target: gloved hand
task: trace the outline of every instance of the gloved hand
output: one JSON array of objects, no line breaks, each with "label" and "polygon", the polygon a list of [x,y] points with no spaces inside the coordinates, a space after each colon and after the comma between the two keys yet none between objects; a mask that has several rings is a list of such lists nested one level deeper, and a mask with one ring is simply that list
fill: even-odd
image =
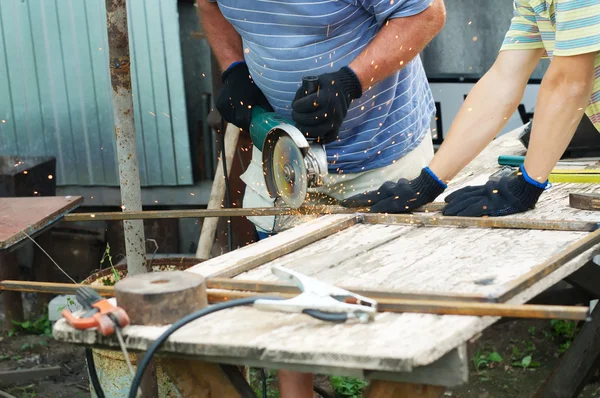
[{"label": "gloved hand", "polygon": [[252,107],[259,106],[270,112],[273,110],[265,96],[255,84],[250,76],[248,68],[245,62],[242,62],[234,64],[222,73],[222,80],[224,84],[223,88],[216,101],[216,107],[222,117],[228,122],[248,132],[251,121],[251,117]]},{"label": "gloved hand", "polygon": [[524,212],[533,208],[549,182],[540,183],[530,178],[522,165],[517,176],[504,177],[497,181],[488,181],[484,186],[467,186],[449,195],[445,200],[447,204],[441,213],[446,216],[464,216],[469,217],[492,216],[502,216]]},{"label": "gloved hand", "polygon": [[318,82],[319,90],[315,93],[307,94],[302,86],[297,92],[292,104],[292,117],[297,127],[305,136],[315,139],[325,144],[333,142],[337,139],[340,128],[347,114],[348,108],[352,100],[361,97],[362,93],[361,83],[355,73],[348,67],[342,67],[339,71],[318,76]]},{"label": "gloved hand", "polygon": [[413,180],[401,179],[396,183],[390,181],[383,184],[379,189],[365,193],[356,195],[342,201],[341,205],[347,207],[356,207],[371,206],[370,213],[399,213],[408,212],[433,201],[445,190],[446,186],[427,166],[421,172],[419,176]]}]

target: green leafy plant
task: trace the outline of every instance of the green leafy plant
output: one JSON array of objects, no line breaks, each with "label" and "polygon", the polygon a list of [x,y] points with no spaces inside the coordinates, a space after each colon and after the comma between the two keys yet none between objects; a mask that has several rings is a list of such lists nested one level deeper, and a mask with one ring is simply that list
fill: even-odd
[{"label": "green leafy plant", "polygon": [[488,353],[482,353],[479,350],[472,359],[475,369],[478,373],[483,367],[488,367],[492,363],[498,363],[503,362],[504,359],[502,357],[499,353],[495,351]]},{"label": "green leafy plant", "polygon": [[528,328],[528,333],[533,336],[534,334],[535,336],[536,328],[537,327],[532,326]]},{"label": "green leafy plant", "polygon": [[331,376],[330,379],[334,390],[336,394],[342,397],[355,398],[360,398],[362,391],[368,384],[368,382],[362,379],[353,378],[347,377],[335,376]]},{"label": "green leafy plant", "polygon": [[108,242],[106,248],[100,263],[102,266],[106,260],[109,264],[114,278],[114,281],[109,278],[104,278],[102,281],[103,285],[108,286],[116,284],[120,279],[120,276],[118,272],[114,266],[110,252],[110,246]]},{"label": "green leafy plant", "polygon": [[573,339],[577,332],[577,326],[576,322],[572,321],[560,320],[551,320],[552,331],[555,337],[563,338],[569,340]]},{"label": "green leafy plant", "polygon": [[526,368],[536,368],[540,366],[540,362],[533,362],[532,359],[532,355],[528,355],[524,357],[519,361],[514,361],[512,364],[513,367]]},{"label": "green leafy plant", "polygon": [[75,301],[72,297],[68,296],[67,299],[67,305],[59,307],[58,310],[59,313],[63,311],[66,307],[67,308],[71,311],[73,311],[74,310],[70,307],[73,305],[75,305]]},{"label": "green leafy plant", "polygon": [[47,315],[44,315],[32,321],[26,321],[22,322],[12,321],[15,326],[16,332],[23,332],[27,334],[44,335],[51,335],[51,324],[49,319]]}]

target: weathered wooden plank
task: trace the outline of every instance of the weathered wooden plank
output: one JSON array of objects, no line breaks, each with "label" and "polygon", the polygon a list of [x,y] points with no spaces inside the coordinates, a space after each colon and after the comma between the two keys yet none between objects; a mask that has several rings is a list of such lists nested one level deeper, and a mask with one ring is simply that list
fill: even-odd
[{"label": "weathered wooden plank", "polygon": [[[445,228],[416,227],[372,225],[361,225],[352,228],[353,236],[347,236],[342,232],[278,259],[266,265],[241,275],[239,279],[268,281],[277,279],[270,271],[270,265],[282,265],[329,283],[364,288],[383,288],[449,295],[455,293],[480,295],[492,300],[504,293],[502,286],[525,274],[540,263],[540,252],[549,257],[559,252],[578,239],[586,237],[588,233],[491,229],[452,229],[452,234]],[[361,251],[357,247],[361,241],[390,232],[383,231],[403,231],[398,237],[369,251]],[[336,253],[348,253],[353,255],[341,256]],[[325,256],[329,251],[337,254],[330,256]]]},{"label": "weathered wooden plank", "polygon": [[504,284],[500,289],[498,293],[501,301],[505,301],[532,284],[536,281],[551,273],[571,260],[588,250],[593,248],[597,249],[600,239],[600,229],[574,242],[542,263],[532,268],[526,273]]},{"label": "weathered wooden plank", "polygon": [[60,375],[61,371],[61,366],[51,366],[53,367],[40,368],[26,369],[7,371],[0,372],[0,383],[5,384],[12,384],[25,383],[41,379],[47,377],[56,376]]},{"label": "weathered wooden plank", "polygon": [[279,234],[268,239],[262,240],[246,247],[230,252],[194,266],[187,271],[197,273],[207,277],[231,277],[259,266],[308,245],[357,223],[358,219],[352,215],[340,215],[338,216],[329,216],[318,219]]}]

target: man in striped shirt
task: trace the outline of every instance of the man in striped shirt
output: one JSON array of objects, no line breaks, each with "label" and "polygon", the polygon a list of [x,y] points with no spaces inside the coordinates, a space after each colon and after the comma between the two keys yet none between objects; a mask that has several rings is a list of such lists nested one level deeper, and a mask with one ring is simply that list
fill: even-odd
[{"label": "man in striped shirt", "polygon": [[[244,130],[250,125],[251,106],[261,106],[292,119],[302,132],[325,143],[329,172],[319,193],[340,200],[362,191],[376,188],[389,178],[415,178],[433,156],[433,146],[429,128],[435,109],[433,98],[418,54],[440,30],[445,20],[444,0],[198,0],[204,28],[216,58],[223,70],[224,87],[216,101],[217,108],[225,119]],[[260,151],[253,147],[253,160],[241,178],[246,185],[243,207],[267,207],[275,205],[274,199],[269,197],[265,185]],[[288,217],[248,217],[256,226],[261,237],[289,226]],[[310,75],[319,76],[320,86],[319,94],[307,95],[300,90],[302,78]]]},{"label": "man in striped shirt", "polygon": [[[412,178],[419,174],[433,156],[433,146],[429,127],[435,112],[434,101],[418,54],[442,28],[445,20],[445,8],[442,0],[198,0],[204,29],[214,54],[222,69],[223,89],[216,101],[217,109],[227,121],[245,130],[250,126],[251,107],[260,106],[291,118],[303,133],[324,143],[330,171],[318,193],[337,199],[344,199],[355,193],[376,188],[389,178]],[[243,207],[263,207],[276,205],[266,191],[260,151],[253,147],[253,160],[241,178],[246,184]],[[312,397],[312,376],[280,372],[281,397]],[[256,226],[260,237],[284,229],[282,219],[270,217],[248,217]],[[309,95],[300,90],[302,78],[309,75],[318,76],[320,88],[318,93]]]},{"label": "man in striped shirt", "polygon": [[437,185],[419,178],[411,181],[390,182],[379,188],[348,199],[344,204],[350,207],[371,204],[374,212],[405,212],[432,201],[446,188],[445,184],[453,178],[492,141],[518,107],[530,75],[542,57],[551,57],[551,62],[542,82],[536,105],[531,137],[525,162],[516,177],[507,177],[480,186],[463,188],[448,196],[443,214],[453,216],[501,216],[523,212],[533,208],[548,185],[548,177],[570,142],[584,112],[600,131],[600,0],[514,0],[514,16],[497,59],[492,67],[471,91],[453,123],[446,139],[429,165],[429,169],[438,180]]}]

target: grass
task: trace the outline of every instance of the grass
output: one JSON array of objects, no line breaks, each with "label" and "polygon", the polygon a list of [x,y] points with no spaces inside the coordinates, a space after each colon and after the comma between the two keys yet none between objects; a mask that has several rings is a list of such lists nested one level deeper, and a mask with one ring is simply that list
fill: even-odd
[{"label": "grass", "polygon": [[50,336],[52,333],[51,328],[51,324],[47,314],[45,314],[36,319],[32,321],[26,321],[22,322],[12,321],[15,326],[9,333],[9,337],[22,333],[38,335]]},{"label": "grass", "polygon": [[346,377],[335,376],[331,376],[331,381],[334,391],[337,396],[351,398],[361,398],[363,389],[368,385],[367,381],[361,379]]}]

